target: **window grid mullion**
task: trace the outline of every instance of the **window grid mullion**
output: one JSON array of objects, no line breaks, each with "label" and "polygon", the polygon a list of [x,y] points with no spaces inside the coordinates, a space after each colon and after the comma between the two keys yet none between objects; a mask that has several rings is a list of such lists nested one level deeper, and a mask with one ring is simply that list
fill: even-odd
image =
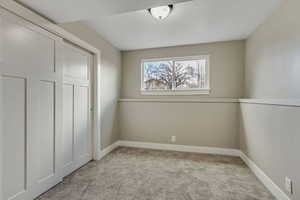
[{"label": "window grid mullion", "polygon": [[172,60],[172,89],[170,90],[175,91],[176,87],[175,76],[175,62],[176,61]]}]

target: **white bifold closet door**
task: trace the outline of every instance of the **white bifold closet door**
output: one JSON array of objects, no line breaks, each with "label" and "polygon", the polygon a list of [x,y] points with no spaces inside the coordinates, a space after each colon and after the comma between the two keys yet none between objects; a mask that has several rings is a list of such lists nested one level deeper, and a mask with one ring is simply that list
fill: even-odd
[{"label": "white bifold closet door", "polygon": [[62,49],[63,71],[63,77],[64,81],[63,88],[63,143],[62,147],[63,149],[63,175],[66,176],[88,162],[92,159],[92,143],[91,120],[91,102],[90,69],[92,57],[89,53],[72,45],[65,43]]},{"label": "white bifold closet door", "polygon": [[59,165],[60,148],[62,120],[62,74],[60,66],[56,64],[55,57],[56,47],[61,41],[61,39],[21,19],[0,8],[0,62],[1,66],[0,71],[1,91],[2,89],[1,99],[3,108],[2,117],[2,126],[1,135],[2,143],[1,150],[3,154],[3,161],[2,165],[3,169],[3,200],[23,200],[32,199],[62,180]]}]

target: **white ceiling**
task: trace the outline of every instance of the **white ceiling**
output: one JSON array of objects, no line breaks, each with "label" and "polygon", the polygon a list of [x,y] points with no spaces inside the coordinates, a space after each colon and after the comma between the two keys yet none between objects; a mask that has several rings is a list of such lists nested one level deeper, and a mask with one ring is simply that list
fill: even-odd
[{"label": "white ceiling", "polygon": [[[21,2],[58,23],[65,23],[69,22],[80,21],[92,28],[118,48],[122,50],[127,50],[171,46],[231,40],[244,39],[248,37],[257,27],[260,24],[277,8],[282,0],[178,0],[76,0],[18,0]],[[152,7],[169,4],[174,3],[174,9],[170,16],[162,21],[158,21],[150,16],[146,9]]]},{"label": "white ceiling", "polygon": [[188,1],[192,0],[14,0],[35,10],[45,16],[49,18],[58,23],[62,23],[87,19],[98,19],[104,16],[108,16],[140,10],[152,7]]}]

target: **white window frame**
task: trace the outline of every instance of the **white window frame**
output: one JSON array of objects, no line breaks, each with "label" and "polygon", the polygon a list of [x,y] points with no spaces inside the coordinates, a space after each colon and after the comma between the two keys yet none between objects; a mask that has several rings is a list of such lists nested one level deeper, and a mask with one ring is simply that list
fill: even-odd
[{"label": "white window frame", "polygon": [[[153,95],[170,96],[191,95],[206,95],[210,94],[211,89],[210,88],[210,83],[211,79],[210,74],[210,55],[202,55],[198,56],[194,56],[176,57],[162,58],[146,59],[142,59],[141,62],[141,87],[140,92],[141,90],[141,95]],[[207,88],[191,89],[179,89],[167,90],[161,89],[145,90],[143,86],[144,86],[144,64],[145,62],[149,62],[170,61],[170,60],[175,62],[176,61],[198,60],[206,60],[206,67],[207,71],[206,76],[207,84]]]}]

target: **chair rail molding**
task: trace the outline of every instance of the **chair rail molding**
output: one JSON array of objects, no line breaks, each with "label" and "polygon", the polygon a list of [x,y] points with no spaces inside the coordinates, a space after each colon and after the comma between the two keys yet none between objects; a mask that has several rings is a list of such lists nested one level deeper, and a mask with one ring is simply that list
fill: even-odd
[{"label": "chair rail molding", "polygon": [[239,101],[240,103],[255,104],[270,105],[283,106],[300,107],[300,99],[239,99]]},{"label": "chair rail molding", "polygon": [[239,101],[238,99],[228,98],[210,98],[192,99],[154,99],[145,99],[139,98],[141,99],[119,99],[120,104],[121,103],[128,102],[137,102],[162,103],[239,103]]},{"label": "chair rail molding", "polygon": [[225,103],[256,104],[268,105],[283,106],[300,107],[300,99],[249,99],[245,99],[225,98],[209,98],[189,99],[176,99],[172,98],[168,99],[164,98],[123,98],[119,99],[119,103],[126,103],[124,102],[131,103],[135,102],[162,103]]}]

